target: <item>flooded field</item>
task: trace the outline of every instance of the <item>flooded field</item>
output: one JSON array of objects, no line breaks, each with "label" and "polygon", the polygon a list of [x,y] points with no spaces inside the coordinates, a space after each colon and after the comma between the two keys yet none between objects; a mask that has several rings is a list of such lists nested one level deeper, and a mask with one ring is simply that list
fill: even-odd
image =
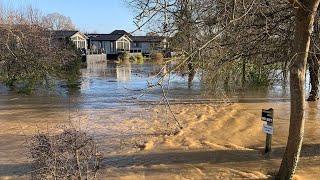
[{"label": "flooded field", "polygon": [[[214,179],[235,178],[266,179],[267,175],[277,170],[286,141],[289,115],[288,88],[276,85],[263,91],[254,90],[243,93],[236,93],[218,96],[213,93],[206,93],[202,91],[200,75],[196,76],[192,87],[188,88],[187,75],[171,74],[167,98],[172,103],[171,111],[160,103],[163,98],[163,93],[160,87],[148,89],[149,84],[155,81],[154,76],[162,70],[160,66],[152,64],[135,64],[123,66],[109,63],[94,63],[82,70],[81,87],[69,94],[62,90],[57,93],[27,96],[15,94],[2,87],[0,101],[0,178],[27,178],[30,171],[27,149],[29,137],[39,132],[59,132],[70,126],[83,130],[94,136],[105,157],[103,161],[104,169],[101,173],[101,177],[106,174],[115,179],[137,179],[146,178],[161,179],[163,175],[172,179],[206,179],[210,177]],[[303,151],[302,168],[297,171],[302,178],[312,178],[317,177],[320,166],[319,161],[320,112],[318,103],[308,103],[306,111],[306,128],[305,147]],[[265,135],[262,131],[261,109],[275,108],[275,135],[273,142],[275,148],[271,156],[266,159],[261,153],[264,145]],[[184,128],[180,133],[173,135],[177,128],[172,112]]]}]

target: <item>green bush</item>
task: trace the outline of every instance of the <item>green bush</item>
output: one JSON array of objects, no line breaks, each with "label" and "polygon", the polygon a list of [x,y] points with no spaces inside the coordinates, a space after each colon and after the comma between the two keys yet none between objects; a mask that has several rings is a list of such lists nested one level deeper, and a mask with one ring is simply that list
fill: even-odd
[{"label": "green bush", "polygon": [[120,53],[119,56],[121,60],[126,61],[124,60],[129,60],[130,58],[130,54],[127,52],[122,52],[124,53]]},{"label": "green bush", "polygon": [[1,28],[1,34],[4,34],[0,38],[7,37],[6,41],[0,39],[0,50],[1,54],[0,59],[0,83],[3,83],[10,88],[20,93],[29,94],[33,93],[38,88],[47,87],[48,79],[61,80],[68,80],[73,81],[75,75],[80,75],[80,66],[77,66],[79,58],[81,63],[81,53],[76,48],[74,44],[68,40],[64,42],[48,38],[51,34],[46,29],[39,26],[22,26],[25,28],[20,28],[17,26],[8,24],[6,28]]},{"label": "green bush", "polygon": [[127,52],[122,52],[124,53],[120,53],[118,59],[119,57],[119,59],[122,65],[123,64],[130,64],[130,54]]},{"label": "green bush", "polygon": [[254,69],[250,71],[248,77],[248,81],[249,85],[257,87],[263,86],[267,86],[269,85],[271,81],[268,76],[269,76],[269,72],[267,71],[261,70],[260,72],[258,69]]},{"label": "green bush", "polygon": [[143,53],[139,53],[136,57],[138,65],[139,64],[143,64],[144,62],[144,58],[142,54]]},{"label": "green bush", "polygon": [[135,63],[137,62],[137,57],[135,56],[130,56],[130,62]]}]

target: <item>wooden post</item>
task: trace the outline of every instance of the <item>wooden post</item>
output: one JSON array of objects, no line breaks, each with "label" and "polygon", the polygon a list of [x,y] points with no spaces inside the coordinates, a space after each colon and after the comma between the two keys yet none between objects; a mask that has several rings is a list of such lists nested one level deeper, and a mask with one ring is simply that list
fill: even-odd
[{"label": "wooden post", "polygon": [[[266,153],[270,152],[272,147],[272,134],[268,134],[267,132],[266,137],[266,139],[265,152]],[[274,127],[273,126],[273,110],[272,108],[268,110],[266,110],[270,112],[270,114],[272,121],[267,121],[267,125],[270,126]]]}]

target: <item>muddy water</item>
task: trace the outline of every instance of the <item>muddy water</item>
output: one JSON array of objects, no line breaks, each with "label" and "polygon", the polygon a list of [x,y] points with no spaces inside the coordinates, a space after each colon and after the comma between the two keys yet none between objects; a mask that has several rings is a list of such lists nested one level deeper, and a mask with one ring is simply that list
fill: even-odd
[{"label": "muddy water", "polygon": [[[159,101],[163,95],[162,89],[159,87],[148,88],[148,85],[156,83],[157,78],[154,77],[160,72],[165,71],[159,65],[151,64],[147,64],[117,65],[113,63],[90,63],[87,68],[81,70],[82,73],[80,87],[78,90],[73,90],[69,95],[66,90],[58,87],[58,92],[54,91],[50,93],[44,92],[37,93],[36,95],[24,96],[11,92],[2,85],[0,87],[0,105],[8,108],[12,106],[16,107],[23,106],[41,106],[84,109],[107,109],[120,107],[125,108],[130,105],[135,105],[140,102]],[[174,73],[166,78],[164,84],[168,98],[173,101],[178,100],[192,100],[197,99],[210,100],[218,100],[226,97],[214,94],[214,92],[203,92],[200,83],[201,79],[200,75],[196,75],[191,88],[188,88],[187,74],[178,74]],[[228,93],[226,96],[235,101],[242,101],[260,99],[274,99],[279,100],[288,98],[288,87],[278,83],[271,87],[258,89],[248,90],[245,92],[236,92]]]},{"label": "muddy water", "polygon": [[[162,89],[158,87],[148,89],[149,84],[157,80],[153,77],[162,70],[158,65],[150,64],[137,65],[135,64],[123,66],[109,63],[94,63],[81,70],[82,74],[80,88],[69,95],[66,91],[58,88],[60,92],[44,93],[40,95],[23,96],[10,91],[4,87],[0,87],[0,167],[0,177],[18,175],[29,170],[23,170],[28,162],[26,149],[27,141],[34,134],[40,132],[57,132],[71,126],[84,130],[95,136],[101,150],[107,155],[136,152],[139,145],[146,143],[149,137],[153,137],[166,130],[168,121],[173,122],[169,112],[163,113],[157,110],[155,105],[159,103],[163,95]],[[245,93],[235,93],[228,95],[231,100],[240,103],[229,111],[253,111],[248,112],[252,120],[260,115],[260,109],[275,105],[279,102],[284,102],[283,107],[280,103],[277,112],[279,118],[288,116],[288,88],[278,84],[264,90],[252,90]],[[170,83],[165,85],[168,89],[168,98],[173,104],[186,103],[192,103],[194,99],[201,99],[200,103],[223,101],[225,97],[211,95],[202,91],[199,75],[195,77],[192,88],[188,88],[187,76],[179,74],[170,74]],[[318,125],[320,116],[318,110],[320,105],[316,103],[308,103],[307,120]],[[315,140],[320,134],[312,123],[308,123],[310,138]],[[277,125],[282,129],[287,129],[288,121],[286,117]],[[261,104],[257,108],[253,103],[270,102],[276,102],[276,104]],[[278,144],[283,144],[286,138],[281,138]],[[199,111],[203,109],[203,114],[208,113],[201,107],[197,107]],[[194,119],[196,119],[202,115],[194,115]],[[250,146],[253,144],[245,144],[242,146]],[[155,112],[161,115],[154,116]],[[286,131],[281,134],[285,137]],[[243,130],[239,129],[238,134]],[[179,112],[179,107],[175,107]],[[224,113],[228,114],[228,110]],[[189,115],[181,118],[189,117]],[[228,119],[221,119],[227,121]]]}]

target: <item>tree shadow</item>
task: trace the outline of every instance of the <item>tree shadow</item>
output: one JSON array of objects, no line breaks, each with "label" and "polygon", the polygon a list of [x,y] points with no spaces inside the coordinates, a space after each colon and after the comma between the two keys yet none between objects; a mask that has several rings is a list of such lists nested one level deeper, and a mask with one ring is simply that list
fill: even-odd
[{"label": "tree shadow", "polygon": [[30,174],[32,170],[31,165],[32,164],[26,163],[23,163],[19,164],[0,164],[0,179],[4,176],[22,176]]},{"label": "tree shadow", "polygon": [[[226,150],[208,151],[204,150],[196,151],[176,151],[153,153],[145,153],[130,155],[109,156],[104,158],[102,164],[106,167],[110,166],[113,167],[119,167],[142,166],[148,166],[162,164],[181,164],[185,163],[190,164],[198,164],[200,163],[217,164],[235,162],[245,162],[262,160],[273,159],[281,159],[286,147],[277,147],[273,148],[272,152],[268,154],[264,154],[264,149],[246,150]],[[320,156],[320,144],[304,144],[301,153],[301,157],[305,157]]]},{"label": "tree shadow", "polygon": [[[265,162],[272,159],[281,159],[285,149],[285,147],[275,147],[269,155],[265,155],[263,152],[263,149],[245,150],[219,150],[215,151],[211,150],[183,151],[157,152],[144,152],[136,154],[107,156],[103,158],[102,163],[102,168],[114,167],[117,168],[122,168],[134,166],[148,166],[164,164],[166,165],[181,164],[199,164],[204,163],[211,164],[215,164],[232,163],[232,165],[238,163],[249,163],[255,161],[261,161]],[[0,164],[0,177],[9,176],[21,176],[30,174],[32,170],[30,163],[26,163],[22,164]],[[301,153],[301,157],[307,157],[320,156],[320,144],[304,144]]]}]

